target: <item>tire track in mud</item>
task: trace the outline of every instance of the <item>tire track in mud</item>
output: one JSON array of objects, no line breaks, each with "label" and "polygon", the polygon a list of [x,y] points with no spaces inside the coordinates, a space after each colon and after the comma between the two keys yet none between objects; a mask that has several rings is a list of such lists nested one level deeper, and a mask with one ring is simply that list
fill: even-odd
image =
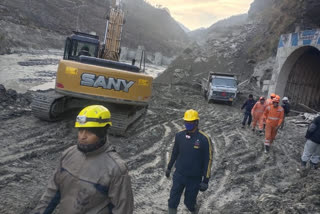
[{"label": "tire track in mud", "polygon": [[71,145],[71,138],[69,142],[67,137],[74,134],[69,122],[65,121],[57,123],[50,123],[38,120],[31,115],[22,115],[1,121],[3,129],[0,132],[0,143],[3,149],[0,152],[0,195],[5,196],[0,206],[0,213],[30,213],[30,207],[34,207],[39,198],[44,190],[43,187],[47,185],[48,177],[52,175],[54,169],[58,162],[61,152]]},{"label": "tire track in mud", "polygon": [[[137,156],[145,156],[153,153],[153,160],[149,160],[145,163],[139,166],[138,170],[131,170],[130,175],[132,176],[134,193],[135,193],[135,213],[156,213],[159,211],[164,213],[167,209],[167,201],[169,194],[169,180],[165,178],[164,173],[164,169],[166,166],[167,162],[166,158],[168,153],[167,148],[169,143],[173,141],[175,126],[173,122],[166,122],[161,125],[165,131],[162,137],[156,142],[154,142],[154,146],[142,152],[137,155],[129,158],[133,160],[137,158]],[[136,181],[144,181],[142,182],[134,182]],[[155,205],[154,202],[158,202]],[[146,180],[149,182],[144,182]]]},{"label": "tire track in mud", "polygon": [[[242,114],[237,108],[219,104],[207,104],[205,100],[194,91],[184,87],[173,87],[172,91],[167,87],[162,87],[155,92],[157,98],[151,104],[145,117],[137,122],[126,138],[110,136],[110,142],[119,148],[119,153],[128,164],[134,193],[135,205],[135,213],[167,213],[167,202],[172,183],[172,178],[165,178],[164,173],[173,144],[175,134],[183,128],[182,116],[185,110],[191,108],[198,110],[200,115],[200,129],[212,137],[214,152],[212,174],[208,191],[199,194],[200,213],[279,213],[294,209],[294,213],[317,213],[320,209],[313,202],[303,201],[307,196],[302,194],[299,198],[296,192],[300,177],[296,170],[304,144],[296,146],[297,136],[304,131],[288,124],[284,131],[279,133],[270,153],[265,156],[263,149],[264,136],[259,136],[248,129],[240,129]],[[73,128],[73,119],[54,123],[41,122],[29,115],[21,115],[8,120],[2,121],[5,129],[0,131],[0,139],[6,139],[1,142],[4,148],[0,153],[0,195],[4,195],[5,199],[0,203],[0,213],[28,213],[35,206],[56,166],[62,150],[72,145],[76,136],[76,132]],[[179,213],[188,213],[183,203],[184,197],[182,196],[179,208]],[[311,186],[310,201],[316,192],[316,186]],[[180,96],[182,91],[186,92],[184,96]]]}]

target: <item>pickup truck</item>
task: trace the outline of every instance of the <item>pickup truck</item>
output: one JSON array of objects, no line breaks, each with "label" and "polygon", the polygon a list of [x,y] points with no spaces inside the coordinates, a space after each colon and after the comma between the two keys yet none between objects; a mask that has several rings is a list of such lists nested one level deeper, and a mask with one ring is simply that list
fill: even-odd
[{"label": "pickup truck", "polygon": [[201,90],[204,96],[208,101],[208,103],[216,101],[223,101],[228,102],[229,105],[232,105],[234,100],[235,100],[238,92],[237,85],[237,79],[236,75],[232,74],[209,72],[208,78],[206,79],[204,78],[201,83]]}]

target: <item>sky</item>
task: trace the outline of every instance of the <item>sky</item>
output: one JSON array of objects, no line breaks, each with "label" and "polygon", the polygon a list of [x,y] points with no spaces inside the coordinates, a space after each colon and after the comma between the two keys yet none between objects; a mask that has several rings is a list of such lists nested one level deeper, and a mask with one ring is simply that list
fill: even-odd
[{"label": "sky", "polygon": [[208,27],[217,21],[231,16],[240,14],[247,13],[253,0],[146,0],[153,5],[162,5],[162,7],[167,7],[170,11],[172,17],[184,25],[191,30],[203,27]]}]

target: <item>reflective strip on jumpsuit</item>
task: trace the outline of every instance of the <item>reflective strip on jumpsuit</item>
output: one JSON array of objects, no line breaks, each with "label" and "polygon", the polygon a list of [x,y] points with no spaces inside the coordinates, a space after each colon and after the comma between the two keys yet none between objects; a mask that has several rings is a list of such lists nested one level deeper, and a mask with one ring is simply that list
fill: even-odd
[{"label": "reflective strip on jumpsuit", "polygon": [[280,106],[276,107],[276,108],[273,106],[267,106],[264,113],[264,117],[266,120],[265,139],[265,145],[270,146],[275,138],[276,134],[277,136],[277,131],[283,120],[284,115],[284,111],[282,107]]}]

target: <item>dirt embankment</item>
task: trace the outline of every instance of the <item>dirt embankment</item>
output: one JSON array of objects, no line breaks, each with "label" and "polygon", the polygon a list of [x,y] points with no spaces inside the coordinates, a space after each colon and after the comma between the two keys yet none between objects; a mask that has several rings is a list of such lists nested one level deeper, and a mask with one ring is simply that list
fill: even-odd
[{"label": "dirt embankment", "polygon": [[[162,85],[156,84],[153,91],[154,95],[147,114],[143,119],[139,120],[134,129],[129,130],[129,138],[110,136],[109,140],[112,144],[116,145],[120,154],[127,162],[130,170],[135,198],[135,213],[166,213],[171,181],[164,177],[164,171],[175,133],[183,128],[182,117],[185,110],[189,108],[197,109],[200,114],[200,128],[210,135],[214,141],[214,156],[212,176],[208,191],[199,194],[200,213],[320,213],[319,199],[320,187],[318,180],[320,171],[312,171],[305,173],[298,173],[299,159],[305,142],[304,135],[307,126],[301,127],[295,124],[299,117],[288,117],[285,130],[279,133],[271,151],[268,155],[264,154],[262,149],[264,139],[248,129],[241,129],[240,124],[242,114],[237,108],[219,104],[207,104],[196,88],[180,85]],[[0,203],[0,213],[11,214],[29,213],[35,206],[45,188],[47,182],[58,162],[59,157],[62,151],[75,143],[76,131],[73,127],[74,123],[74,115],[60,122],[50,123],[38,120],[30,114],[29,94],[12,96],[13,92],[8,89],[5,94],[1,89],[0,122],[1,122],[0,139],[2,148],[0,154],[0,195],[4,196]],[[187,213],[181,201],[180,213]]]}]

